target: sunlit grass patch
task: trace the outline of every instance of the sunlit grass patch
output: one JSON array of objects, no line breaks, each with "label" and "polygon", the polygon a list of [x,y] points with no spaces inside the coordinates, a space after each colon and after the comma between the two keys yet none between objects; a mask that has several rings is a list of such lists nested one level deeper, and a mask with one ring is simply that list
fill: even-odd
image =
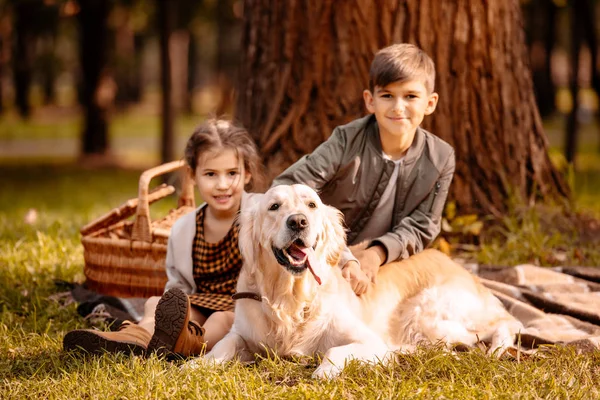
[{"label": "sunlit grass patch", "polygon": [[[196,398],[203,399],[242,398],[246,399],[285,398],[297,399],[328,398],[340,399],[389,398],[598,398],[600,394],[600,353],[577,354],[570,348],[549,348],[538,356],[517,361],[491,358],[479,351],[451,354],[437,347],[420,348],[415,354],[403,355],[390,365],[366,365],[352,361],[335,381],[313,380],[312,375],[320,360],[307,357],[284,359],[272,356],[261,358],[250,364],[233,363],[223,366],[204,365],[196,370],[182,368],[182,363],[159,360],[154,356],[146,358],[106,354],[95,357],[80,357],[62,352],[62,337],[70,330],[89,326],[77,313],[75,304],[64,305],[48,297],[65,289],[55,284],[54,279],[82,282],[83,278],[83,258],[79,232],[81,226],[135,196],[140,172],[111,169],[81,170],[73,165],[0,166],[4,187],[0,194],[0,399],[75,399],[82,398],[101,399]],[[553,220],[549,210],[529,211],[515,207],[514,212],[507,216],[497,242],[485,242],[477,254],[485,262],[507,265],[535,260],[543,261],[550,249],[563,249],[568,252],[574,244],[567,233],[545,236],[542,232],[550,221],[560,227],[560,220]],[[175,203],[175,198],[158,202],[153,208],[154,215],[164,215]],[[31,208],[37,211],[36,219],[27,223],[25,218]]]},{"label": "sunlit grass patch", "polygon": [[[0,140],[51,139],[68,139],[79,140],[83,126],[83,119],[80,111],[73,108],[54,108],[42,113],[34,113],[30,119],[23,119],[13,112],[0,116]],[[161,118],[158,112],[153,113],[143,112],[114,112],[109,116],[108,132],[111,138],[135,138],[146,137],[159,139],[161,130]],[[189,137],[195,127],[206,118],[198,115],[180,114],[175,120],[174,132],[178,136]]]}]

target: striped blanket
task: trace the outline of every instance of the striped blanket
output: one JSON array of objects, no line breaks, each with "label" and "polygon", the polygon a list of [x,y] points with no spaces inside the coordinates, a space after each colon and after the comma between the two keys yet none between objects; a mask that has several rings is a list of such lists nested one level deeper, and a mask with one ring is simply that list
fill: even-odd
[{"label": "striped blanket", "polygon": [[484,285],[490,289],[500,299],[511,314],[523,323],[525,330],[521,332],[519,340],[523,351],[533,350],[544,344],[560,344],[573,346],[579,351],[586,351],[600,349],[600,268],[590,267],[561,267],[547,268],[527,264],[510,267],[486,266],[470,264],[462,264],[469,270],[480,277]]}]

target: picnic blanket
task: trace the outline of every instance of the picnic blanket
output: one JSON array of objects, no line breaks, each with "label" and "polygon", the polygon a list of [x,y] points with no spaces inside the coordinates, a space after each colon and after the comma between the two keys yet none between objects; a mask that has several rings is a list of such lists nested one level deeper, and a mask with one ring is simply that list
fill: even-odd
[{"label": "picnic blanket", "polygon": [[98,326],[102,324],[109,324],[110,327],[116,330],[124,320],[128,320],[134,322],[139,322],[143,316],[145,303],[148,298],[123,298],[104,295],[91,290],[81,284],[58,280],[54,283],[60,288],[68,290],[57,293],[50,296],[49,300],[54,301],[65,307],[77,302],[77,312],[93,326]]},{"label": "picnic blanket", "polygon": [[[509,312],[525,326],[518,339],[521,351],[536,350],[540,345],[557,344],[574,346],[578,351],[588,351],[600,348],[600,267],[540,267],[527,264],[510,267],[477,265],[458,261],[467,269],[479,277],[485,286],[489,288],[502,302]],[[54,295],[55,299],[79,303],[78,312],[96,326],[99,322],[116,322],[111,325],[117,328],[123,320],[139,321],[143,314],[145,298],[119,298],[98,294],[78,284],[68,284],[70,290],[65,293]]]},{"label": "picnic blanket", "polygon": [[560,344],[574,346],[579,352],[600,349],[600,268],[590,267],[540,267],[528,264],[506,267],[471,265],[465,264],[465,267],[478,276],[481,280],[502,302],[508,311],[523,324],[525,328],[518,339],[522,348],[533,349],[545,344]]}]

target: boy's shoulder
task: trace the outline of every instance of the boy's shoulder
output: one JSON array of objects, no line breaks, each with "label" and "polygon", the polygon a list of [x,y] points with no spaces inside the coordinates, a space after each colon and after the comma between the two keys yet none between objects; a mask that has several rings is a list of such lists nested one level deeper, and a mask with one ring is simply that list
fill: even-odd
[{"label": "boy's shoulder", "polygon": [[335,130],[340,132],[346,135],[351,136],[364,132],[367,126],[371,124],[375,121],[374,115],[371,114],[354,120],[346,124],[337,126]]},{"label": "boy's shoulder", "polygon": [[330,137],[331,140],[338,141],[348,144],[353,143],[364,143],[365,141],[370,142],[375,140],[376,136],[374,135],[365,134],[376,128],[376,121],[374,115],[367,115],[367,116],[355,119],[346,124],[337,126]]},{"label": "boy's shoulder", "polygon": [[434,134],[420,127],[419,126],[418,130],[423,135],[427,150],[427,155],[436,165],[438,161],[439,162],[445,163],[448,159],[454,152],[454,148],[450,144]]}]

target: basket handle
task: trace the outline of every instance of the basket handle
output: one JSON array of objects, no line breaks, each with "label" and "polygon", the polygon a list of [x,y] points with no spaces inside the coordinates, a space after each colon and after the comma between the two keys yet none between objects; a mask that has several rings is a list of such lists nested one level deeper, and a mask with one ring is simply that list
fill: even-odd
[{"label": "basket handle", "polygon": [[[185,167],[185,161],[179,160],[163,164],[145,171],[141,174],[139,182],[138,202],[136,215],[132,231],[132,240],[152,242],[152,237],[148,195],[150,182],[153,178]],[[186,206],[195,207],[193,181],[189,173],[183,172],[182,191],[178,203],[178,207]]]}]

